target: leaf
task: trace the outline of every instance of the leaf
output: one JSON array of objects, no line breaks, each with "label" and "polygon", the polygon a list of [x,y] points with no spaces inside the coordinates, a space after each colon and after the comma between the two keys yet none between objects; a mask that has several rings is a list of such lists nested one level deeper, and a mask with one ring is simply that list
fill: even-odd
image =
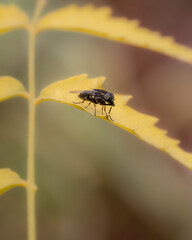
[{"label": "leaf", "polygon": [[0,102],[10,98],[17,97],[21,97],[28,98],[28,94],[21,83],[19,81],[12,77],[6,76],[2,77],[0,77]]},{"label": "leaf", "polygon": [[2,194],[8,190],[14,187],[19,186],[26,187],[27,184],[26,183],[23,179],[21,179],[17,173],[7,168],[5,169],[0,169],[0,194]]},{"label": "leaf", "polygon": [[[192,168],[192,154],[184,151],[178,145],[179,141],[171,138],[166,135],[166,131],[160,129],[155,126],[158,120],[157,118],[141,113],[126,105],[128,100],[132,98],[129,96],[115,94],[115,107],[112,108],[111,114],[113,121],[108,120],[106,116],[102,114],[101,105],[96,105],[97,113],[97,117],[102,118],[130,132],[146,142],[161,150],[165,152],[180,162],[187,167]],[[43,101],[55,101],[71,105],[87,112],[94,115],[94,107],[92,103],[87,109],[88,102],[81,104],[74,104],[74,102],[81,102],[81,100],[78,96],[78,93],[71,93],[71,91],[80,90],[90,90],[96,88],[101,88],[105,78],[103,77],[95,78],[91,79],[87,79],[87,75],[79,75],[63,80],[54,83],[43,89],[40,94],[36,102],[38,104]]]},{"label": "leaf", "polygon": [[8,31],[24,28],[27,28],[28,24],[29,23],[28,18],[24,11],[23,11],[15,5],[14,4],[4,5],[0,4],[0,33],[4,33]]},{"label": "leaf", "polygon": [[119,18],[111,16],[112,9],[108,7],[94,8],[91,4],[83,7],[79,7],[75,5],[70,6],[54,11],[44,16],[39,22],[37,31],[50,30],[55,30],[76,31],[94,35],[112,40],[155,51],[186,62],[192,63],[192,49],[183,45],[176,43],[172,37],[166,37],[162,36],[159,32],[149,30],[149,29],[139,26],[139,22],[136,20],[129,20],[125,18]]}]

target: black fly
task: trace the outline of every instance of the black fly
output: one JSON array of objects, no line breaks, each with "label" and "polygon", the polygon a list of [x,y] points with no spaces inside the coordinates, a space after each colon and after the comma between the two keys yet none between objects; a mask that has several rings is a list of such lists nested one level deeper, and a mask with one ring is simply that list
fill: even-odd
[{"label": "black fly", "polygon": [[106,107],[107,106],[111,106],[115,106],[114,101],[114,94],[106,91],[102,89],[94,89],[92,90],[83,90],[71,91],[71,93],[79,93],[78,97],[82,99],[84,101],[80,102],[73,102],[76,104],[80,104],[85,102],[86,101],[90,101],[86,108],[92,103],[93,103],[95,108],[94,114],[96,117],[96,104],[98,104],[102,105],[102,115],[104,109],[107,119],[108,119],[113,121],[110,115],[110,114],[112,107],[110,107],[110,108],[107,114]]}]

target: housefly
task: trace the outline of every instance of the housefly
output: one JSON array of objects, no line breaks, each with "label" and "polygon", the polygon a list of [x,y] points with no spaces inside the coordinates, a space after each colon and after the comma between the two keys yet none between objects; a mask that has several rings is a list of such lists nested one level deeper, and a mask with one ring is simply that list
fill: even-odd
[{"label": "housefly", "polygon": [[[79,102],[74,102],[74,104],[80,104],[85,102],[85,101],[89,101],[89,104],[85,107],[87,108],[92,102],[94,106],[95,107],[94,114],[96,117],[96,104],[102,105],[102,115],[104,111],[108,120],[112,120],[113,121],[110,115],[112,107],[113,106],[115,106],[114,101],[114,94],[105,90],[101,89],[94,89],[92,90],[83,90],[71,91],[71,93],[79,93],[78,97],[84,101]],[[108,112],[106,110],[106,106],[111,106]]]}]

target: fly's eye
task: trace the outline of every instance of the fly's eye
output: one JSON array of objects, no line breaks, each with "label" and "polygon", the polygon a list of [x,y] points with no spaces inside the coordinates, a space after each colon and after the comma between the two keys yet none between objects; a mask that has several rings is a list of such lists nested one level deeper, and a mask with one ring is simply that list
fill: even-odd
[{"label": "fly's eye", "polygon": [[104,97],[106,99],[104,100],[109,100],[111,97],[110,93],[106,93]]}]

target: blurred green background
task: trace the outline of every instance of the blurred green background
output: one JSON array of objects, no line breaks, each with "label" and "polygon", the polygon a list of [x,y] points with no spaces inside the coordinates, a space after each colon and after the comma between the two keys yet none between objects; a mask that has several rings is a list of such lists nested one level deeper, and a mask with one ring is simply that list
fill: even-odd
[{"label": "blurred green background", "polygon": [[[37,199],[37,213],[38,239],[79,240],[192,240],[192,172],[165,154],[138,139],[127,132],[102,120],[70,106],[52,102],[44,102],[37,107],[36,116],[36,182],[38,186]],[[169,136],[180,139],[182,148],[188,151],[192,151],[192,113],[191,109],[192,97],[192,66],[153,52],[77,33],[50,31],[38,35],[36,43],[36,95],[40,92],[42,88],[53,82],[78,74],[87,73],[89,77],[104,76],[108,77],[103,88],[116,93],[134,95],[129,105],[142,112],[153,115],[161,119],[158,126],[168,130]],[[188,0],[171,0],[167,1],[147,0],[99,0],[91,1],[85,0],[73,1],[49,0],[43,13],[74,3],[81,5],[93,2],[95,6],[111,6],[114,10],[114,16],[125,16],[131,19],[139,19],[142,26],[159,31],[166,35],[173,35],[178,42],[192,47],[192,34],[191,30],[192,14],[192,2]],[[10,168],[26,179],[27,139],[27,102],[23,99],[16,98],[0,103],[0,168]],[[22,81],[25,87],[28,88],[28,74],[27,63],[28,37],[26,31],[20,30],[0,35],[0,75],[10,75]],[[26,192],[20,188],[15,188],[0,197],[0,239],[4,240],[21,239],[26,239]],[[22,0],[10,1],[5,0],[0,3],[16,3],[31,16],[36,2]]]}]

